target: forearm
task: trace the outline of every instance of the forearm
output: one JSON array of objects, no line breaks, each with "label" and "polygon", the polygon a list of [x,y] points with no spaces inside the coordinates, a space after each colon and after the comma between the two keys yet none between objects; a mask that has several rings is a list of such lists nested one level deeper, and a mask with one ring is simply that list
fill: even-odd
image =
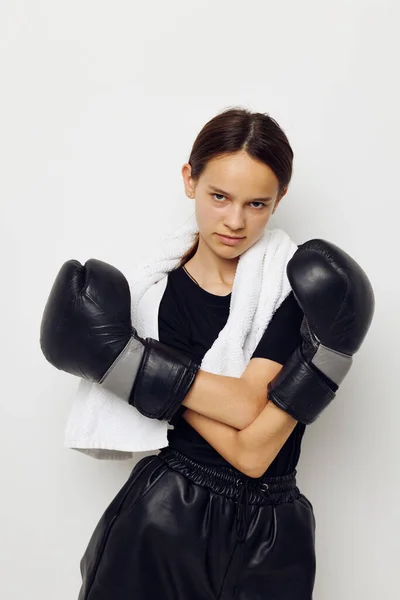
[{"label": "forearm", "polygon": [[242,466],[240,461],[240,457],[238,453],[238,438],[239,430],[200,414],[190,409],[186,409],[182,417],[226,460],[238,470],[242,470]]},{"label": "forearm", "polygon": [[261,476],[273,461],[293,431],[297,423],[295,419],[287,413],[279,408],[273,402],[268,401],[264,409],[260,414],[247,428],[237,432],[237,443],[238,447],[237,451],[240,456],[240,460],[243,467],[251,476],[257,477]]},{"label": "forearm", "polygon": [[243,430],[239,430],[204,416],[190,409],[186,410],[183,417],[219,454],[233,466],[250,477],[257,478],[262,475],[273,461],[292,432],[297,423],[292,417],[268,401],[260,416],[255,419],[253,423]]},{"label": "forearm", "polygon": [[203,416],[240,430],[249,426],[260,413],[265,403],[261,403],[253,388],[246,379],[212,374],[203,370],[199,370],[193,383],[183,402],[184,406]]}]

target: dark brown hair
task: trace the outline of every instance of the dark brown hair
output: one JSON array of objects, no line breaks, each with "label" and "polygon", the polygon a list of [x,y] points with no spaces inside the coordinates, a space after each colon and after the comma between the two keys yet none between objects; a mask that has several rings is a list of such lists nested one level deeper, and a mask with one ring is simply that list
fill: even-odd
[{"label": "dark brown hair", "polygon": [[[289,184],[292,177],[293,151],[285,134],[276,121],[266,113],[254,113],[243,107],[232,107],[224,110],[206,123],[195,139],[188,161],[192,169],[191,174],[194,180],[198,180],[210,160],[225,154],[232,154],[239,151],[244,150],[252,157],[267,165],[275,173],[279,183],[278,196],[282,194]],[[196,253],[199,239],[198,233],[194,244],[185,254],[179,264],[184,264]]]}]

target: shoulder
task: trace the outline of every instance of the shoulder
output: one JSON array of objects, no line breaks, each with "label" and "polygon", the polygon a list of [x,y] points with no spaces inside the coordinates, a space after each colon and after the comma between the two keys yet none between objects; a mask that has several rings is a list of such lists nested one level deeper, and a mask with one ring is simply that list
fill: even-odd
[{"label": "shoulder", "polygon": [[159,316],[162,322],[163,320],[170,321],[175,318],[179,320],[179,316],[181,309],[180,304],[182,300],[182,296],[179,292],[180,286],[181,288],[182,276],[181,269],[176,269],[169,272],[167,276],[167,281],[163,295],[161,299]]},{"label": "shoulder", "polygon": [[291,291],[281,304],[272,317],[270,324],[274,322],[279,322],[288,321],[295,325],[302,320],[304,314],[297,301],[294,295],[293,291]]},{"label": "shoulder", "polygon": [[292,291],[289,294],[275,312],[264,332],[257,347],[253,353],[252,358],[268,359],[283,365],[295,349],[301,342],[300,328],[304,315],[295,298]]}]

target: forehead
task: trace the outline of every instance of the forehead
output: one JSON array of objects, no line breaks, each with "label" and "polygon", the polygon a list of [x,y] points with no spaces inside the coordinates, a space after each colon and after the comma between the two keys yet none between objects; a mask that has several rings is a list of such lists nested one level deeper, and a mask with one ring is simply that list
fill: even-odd
[{"label": "forehead", "polygon": [[270,167],[254,159],[244,152],[243,152],[212,159],[208,163],[205,170],[202,175],[203,184],[208,185],[216,186],[227,192],[234,194],[244,194],[251,196],[274,195],[279,185],[278,179]]}]

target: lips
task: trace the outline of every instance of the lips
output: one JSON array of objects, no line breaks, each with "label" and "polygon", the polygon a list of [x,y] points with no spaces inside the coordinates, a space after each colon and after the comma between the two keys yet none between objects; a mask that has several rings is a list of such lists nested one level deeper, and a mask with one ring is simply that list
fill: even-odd
[{"label": "lips", "polygon": [[235,240],[238,239],[243,239],[243,237],[236,237],[230,236],[223,234],[216,234],[218,235],[222,237],[223,237]]},{"label": "lips", "polygon": [[241,237],[236,237],[236,238],[220,235],[222,234],[217,234],[221,243],[226,245],[233,246],[238,244],[245,238]]}]

